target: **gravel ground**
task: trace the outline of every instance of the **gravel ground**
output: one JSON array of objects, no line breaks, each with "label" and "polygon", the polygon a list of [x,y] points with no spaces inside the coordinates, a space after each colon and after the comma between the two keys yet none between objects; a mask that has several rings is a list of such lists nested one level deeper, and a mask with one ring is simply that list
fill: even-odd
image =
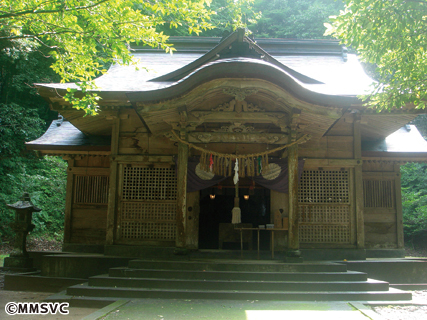
[{"label": "gravel ground", "polygon": [[[61,241],[51,240],[47,240],[40,238],[35,238],[29,237],[27,240],[27,251],[61,251],[62,246],[62,242]],[[3,255],[8,254],[12,251],[13,247],[13,240],[5,242],[4,242],[0,244],[0,254]]]},{"label": "gravel ground", "polygon": [[411,291],[413,296],[413,301],[414,305],[398,305],[376,306],[372,306],[372,309],[377,313],[384,319],[391,320],[412,320],[427,319],[427,290],[423,290],[421,291]]}]

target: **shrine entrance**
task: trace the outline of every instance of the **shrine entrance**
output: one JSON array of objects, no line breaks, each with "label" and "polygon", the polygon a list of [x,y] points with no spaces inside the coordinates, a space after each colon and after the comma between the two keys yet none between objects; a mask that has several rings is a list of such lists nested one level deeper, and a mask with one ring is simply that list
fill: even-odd
[{"label": "shrine entrance", "polygon": [[[211,249],[240,250],[240,232],[234,230],[234,225],[231,223],[232,219],[232,210],[234,206],[235,190],[234,184],[231,177],[212,188],[207,188],[200,191],[199,241],[199,249]],[[239,182],[239,206],[241,210],[241,224],[250,224],[250,228],[271,223],[270,214],[270,190],[258,185],[250,189],[254,182],[249,178],[242,178]],[[251,237],[248,233],[245,237],[244,248],[245,250],[251,247],[256,251],[256,234]],[[270,241],[268,233],[262,233],[260,240],[260,248],[263,250],[269,250],[270,246]]]}]

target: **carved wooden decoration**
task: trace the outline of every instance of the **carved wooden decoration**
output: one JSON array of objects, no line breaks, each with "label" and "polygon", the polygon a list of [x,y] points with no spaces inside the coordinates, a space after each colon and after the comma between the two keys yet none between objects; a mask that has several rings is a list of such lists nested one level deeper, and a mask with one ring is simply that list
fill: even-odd
[{"label": "carved wooden decoration", "polygon": [[[275,144],[288,144],[288,136],[285,134],[276,133],[278,134],[269,133],[237,132],[190,132],[189,135],[189,142],[194,143],[216,143],[220,142],[225,143],[252,143]],[[168,137],[173,135],[169,134]]]},{"label": "carved wooden decoration", "polygon": [[[223,132],[242,133],[246,133],[255,131],[255,128],[252,126],[246,126],[245,124],[237,122],[234,122],[234,123],[228,126],[223,126],[219,129],[215,129],[211,131],[218,132]],[[259,131],[257,132],[261,132],[263,131]]]},{"label": "carved wooden decoration", "polygon": [[247,88],[241,89],[243,88],[228,87],[230,88],[224,88],[223,91],[224,93],[235,97],[236,100],[241,101],[245,100],[246,97],[250,95],[254,94],[258,92],[258,89],[252,88]]},{"label": "carved wooden decoration", "polygon": [[212,110],[212,111],[217,112],[232,112],[234,111],[238,113],[245,112],[265,112],[265,108],[260,107],[255,105],[251,103],[247,103],[247,102],[243,100],[241,101],[234,99],[229,102],[225,103],[224,103],[213,109]]}]

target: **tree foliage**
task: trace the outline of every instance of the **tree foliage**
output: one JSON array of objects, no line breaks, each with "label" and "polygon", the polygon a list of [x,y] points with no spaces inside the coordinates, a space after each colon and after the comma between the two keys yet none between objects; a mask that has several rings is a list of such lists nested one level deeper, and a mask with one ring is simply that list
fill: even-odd
[{"label": "tree foliage", "polygon": [[[84,93],[95,87],[90,81],[96,76],[107,71],[105,66],[114,61],[126,64],[134,62],[130,51],[130,43],[145,44],[155,47],[160,47],[168,51],[173,51],[172,47],[167,42],[169,36],[157,31],[156,27],[167,24],[173,27],[185,25],[189,33],[199,33],[202,29],[213,28],[208,21],[212,12],[204,7],[210,4],[210,0],[166,0],[154,1],[132,0],[65,0],[57,1],[35,0],[0,0],[0,41],[7,41],[14,46],[24,45],[35,50],[39,48],[42,52],[46,49],[49,56],[55,60],[51,67],[60,75],[63,81],[78,81]],[[97,102],[99,98],[95,95],[89,95],[83,100],[74,98],[73,94],[69,94],[66,99],[77,108],[86,110],[88,114],[95,114],[97,110]]]},{"label": "tree foliage", "polygon": [[[256,22],[260,15],[260,12],[255,12],[253,8],[254,0],[211,0],[210,8],[211,10],[210,23],[215,28],[207,28],[201,31],[200,35],[207,37],[222,37],[224,33],[228,33],[239,28],[245,28],[248,24]],[[156,28],[157,30],[169,36],[188,36],[188,31],[182,24],[175,28],[173,28],[170,24],[165,24]],[[252,32],[249,29],[248,32]]]},{"label": "tree foliage", "polygon": [[258,21],[249,25],[249,29],[253,32],[256,37],[286,38],[301,39],[320,39],[324,38],[325,28],[323,24],[329,21],[329,16],[340,13],[339,12],[343,7],[342,1],[330,0],[301,0],[297,1],[287,0],[255,0],[254,10],[262,12],[261,16]]},{"label": "tree foliage", "polygon": [[414,243],[419,243],[427,241],[427,164],[409,163],[401,167],[402,179],[402,193],[403,217],[405,240]]},{"label": "tree foliage", "polygon": [[32,200],[34,204],[42,209],[42,212],[33,214],[33,222],[36,227],[32,232],[34,235],[61,238],[63,230],[66,182],[66,163],[59,158],[51,157],[38,158],[33,156],[22,157],[22,156],[0,160],[0,166],[2,170],[0,177],[0,243],[10,239],[15,235],[9,224],[14,220],[14,211],[7,207],[6,204],[12,204],[19,200],[24,192],[29,192]]},{"label": "tree foliage", "polygon": [[[19,200],[24,192],[29,192],[34,203],[43,210],[38,214],[34,215],[33,221],[36,226],[34,233],[40,235],[60,235],[63,228],[63,218],[65,197],[66,163],[59,158],[51,157],[39,158],[33,153],[25,151],[25,142],[38,138],[46,130],[45,123],[40,117],[36,109],[32,109],[13,103],[5,104],[0,102],[0,242],[13,236],[10,224],[14,218],[14,212],[5,206]],[[17,85],[23,80],[18,77]]]},{"label": "tree foliage", "polygon": [[370,99],[369,103],[379,110],[396,108],[400,108],[409,103],[413,104],[418,108],[424,108],[427,96],[427,50],[427,35],[426,31],[427,15],[427,2],[423,0],[344,0],[346,7],[340,15],[332,18],[333,23],[328,26],[327,33],[339,38],[347,45],[355,49],[363,60],[376,65],[376,73],[378,82],[370,95],[365,97]]}]

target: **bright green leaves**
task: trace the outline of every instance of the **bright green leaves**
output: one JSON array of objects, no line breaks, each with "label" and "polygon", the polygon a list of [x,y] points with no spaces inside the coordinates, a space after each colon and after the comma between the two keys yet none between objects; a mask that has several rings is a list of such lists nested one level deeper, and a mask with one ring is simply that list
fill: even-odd
[{"label": "bright green leaves", "polygon": [[414,104],[416,108],[425,108],[425,102],[427,98],[427,57],[426,53],[427,43],[426,23],[427,11],[427,2],[421,1],[396,0],[392,1],[380,0],[346,0],[346,10],[336,17],[331,17],[333,23],[327,26],[326,34],[330,34],[342,40],[346,45],[350,46],[358,52],[362,60],[377,65],[376,76],[378,83],[371,94],[362,98],[369,98],[369,104],[379,111],[386,109],[398,109],[410,104]]},{"label": "bright green leaves", "polygon": [[338,14],[343,5],[340,1],[330,0],[255,0],[254,9],[262,11],[262,15],[258,21],[249,26],[257,38],[258,37],[288,38],[299,39],[322,39],[324,31],[323,22],[329,21],[328,17],[333,14]]},{"label": "bright green leaves", "polygon": [[69,102],[75,109],[80,110],[85,110],[85,115],[95,115],[99,112],[99,107],[98,102],[101,98],[94,92],[90,90],[96,90],[96,86],[91,81],[87,82],[80,82],[80,90],[73,88],[67,88],[67,94],[63,97],[65,101]]},{"label": "bright green leaves", "polygon": [[210,4],[210,0],[164,0],[154,1],[132,0],[94,0],[90,1],[78,0],[48,1],[42,0],[0,0],[0,40],[30,39],[43,48],[47,48],[55,61],[52,66],[53,70],[61,76],[63,82],[77,82],[83,94],[75,95],[71,91],[67,94],[66,98],[74,107],[85,110],[87,114],[95,114],[97,110],[99,97],[92,93],[93,88],[92,79],[105,72],[106,67],[114,61],[125,64],[132,64],[133,60],[129,48],[130,43],[145,44],[171,51],[171,46],[167,44],[168,37],[162,33],[157,31],[158,27],[168,23],[171,27],[186,26],[189,32],[199,34],[201,30],[213,28],[209,21],[212,12],[204,6]]}]

